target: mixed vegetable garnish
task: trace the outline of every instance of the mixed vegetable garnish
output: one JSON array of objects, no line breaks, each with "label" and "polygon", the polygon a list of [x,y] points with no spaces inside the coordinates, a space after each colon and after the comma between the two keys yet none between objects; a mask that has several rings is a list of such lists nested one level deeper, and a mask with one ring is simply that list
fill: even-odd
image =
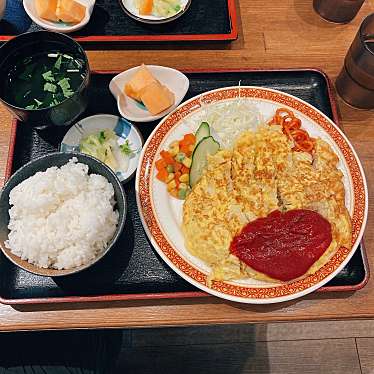
[{"label": "mixed vegetable garnish", "polygon": [[174,197],[182,200],[186,198],[194,185],[198,182],[207,164],[207,156],[215,154],[220,148],[219,144],[210,134],[210,128],[208,122],[202,122],[196,134],[189,133],[184,135],[183,139],[172,142],[169,146],[168,150],[162,150],[160,153],[161,158],[155,162],[157,173],[156,178],[167,184],[167,191]]},{"label": "mixed vegetable garnish", "polygon": [[183,139],[172,142],[169,146],[169,150],[164,150],[160,152],[161,158],[156,162],[157,178],[161,181],[167,184],[167,189],[172,196],[181,199],[185,199],[190,190],[189,179],[190,170],[192,162],[192,158],[191,157],[195,147],[196,139],[195,135],[191,133],[184,135]]}]

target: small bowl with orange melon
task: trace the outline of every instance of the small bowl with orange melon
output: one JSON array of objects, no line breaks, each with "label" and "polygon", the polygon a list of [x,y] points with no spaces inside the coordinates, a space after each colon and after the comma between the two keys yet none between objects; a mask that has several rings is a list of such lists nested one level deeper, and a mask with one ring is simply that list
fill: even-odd
[{"label": "small bowl with orange melon", "polygon": [[110,91],[116,100],[119,113],[125,118],[131,121],[140,122],[149,122],[157,120],[163,117],[172,111],[181,103],[189,88],[189,80],[184,74],[177,70],[167,67],[144,64],[140,66],[132,68],[119,74],[112,79],[109,86]]},{"label": "small bowl with orange melon", "polygon": [[24,9],[33,22],[45,29],[52,31],[64,33],[70,33],[78,30],[84,27],[90,20],[96,0],[23,0]]},{"label": "small bowl with orange melon", "polygon": [[120,0],[120,3],[125,13],[130,17],[140,22],[151,24],[161,24],[170,22],[182,16],[188,9],[192,0]]}]

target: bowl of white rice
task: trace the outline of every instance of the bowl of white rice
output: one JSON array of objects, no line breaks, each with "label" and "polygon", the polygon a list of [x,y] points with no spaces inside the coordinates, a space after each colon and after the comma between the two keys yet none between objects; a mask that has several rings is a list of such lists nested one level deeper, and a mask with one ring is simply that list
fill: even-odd
[{"label": "bowl of white rice", "polygon": [[126,216],[126,198],[122,185],[113,171],[103,163],[93,157],[79,153],[57,152],[32,160],[14,173],[5,185],[0,196],[0,247],[6,257],[15,264],[25,270],[38,275],[54,277],[73,274],[86,269],[101,259],[114,245],[122,233]]}]

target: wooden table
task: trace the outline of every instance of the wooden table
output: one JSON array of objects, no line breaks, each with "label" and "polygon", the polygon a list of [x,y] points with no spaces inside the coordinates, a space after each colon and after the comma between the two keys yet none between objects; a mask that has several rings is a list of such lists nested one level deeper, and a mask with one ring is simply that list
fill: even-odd
[{"label": "wooden table", "polygon": [[[167,45],[144,45],[113,51],[88,51],[91,69],[104,69],[123,70],[138,65],[142,62],[173,67],[178,69],[199,68],[288,68],[317,67],[323,69],[333,81],[339,72],[346,52],[363,17],[374,11],[374,0],[367,0],[355,20],[347,25],[337,25],[325,22],[314,13],[311,0],[242,0],[238,1],[239,39],[231,44]],[[374,277],[364,289],[351,294],[343,293],[313,294],[298,300],[270,306],[256,306],[235,304],[212,297],[197,299],[76,304],[25,306],[15,307],[0,305],[0,330],[25,330],[48,329],[134,327],[257,322],[361,318],[374,317]],[[366,171],[370,195],[369,206],[369,218],[365,238],[370,267],[374,270],[374,224],[373,220],[374,200],[370,187],[374,180],[374,112],[353,110],[338,99],[341,121],[345,131],[355,147]],[[11,116],[0,106],[0,175],[2,184],[9,143]]]}]

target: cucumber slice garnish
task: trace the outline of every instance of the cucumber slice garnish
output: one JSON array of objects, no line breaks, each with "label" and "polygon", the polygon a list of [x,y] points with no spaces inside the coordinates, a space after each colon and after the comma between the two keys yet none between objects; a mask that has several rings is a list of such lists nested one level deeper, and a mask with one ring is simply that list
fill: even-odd
[{"label": "cucumber slice garnish", "polygon": [[[218,142],[216,142],[212,136],[202,138],[196,146],[192,155],[192,162],[190,172],[190,186],[193,187],[200,179],[206,167],[208,162],[207,157],[209,155],[213,155],[219,151],[220,146]],[[201,124],[199,128],[200,130]]]},{"label": "cucumber slice garnish", "polygon": [[195,134],[196,140],[196,144],[198,144],[202,139],[210,136],[210,128],[208,123],[206,122],[202,122],[199,127]]}]

